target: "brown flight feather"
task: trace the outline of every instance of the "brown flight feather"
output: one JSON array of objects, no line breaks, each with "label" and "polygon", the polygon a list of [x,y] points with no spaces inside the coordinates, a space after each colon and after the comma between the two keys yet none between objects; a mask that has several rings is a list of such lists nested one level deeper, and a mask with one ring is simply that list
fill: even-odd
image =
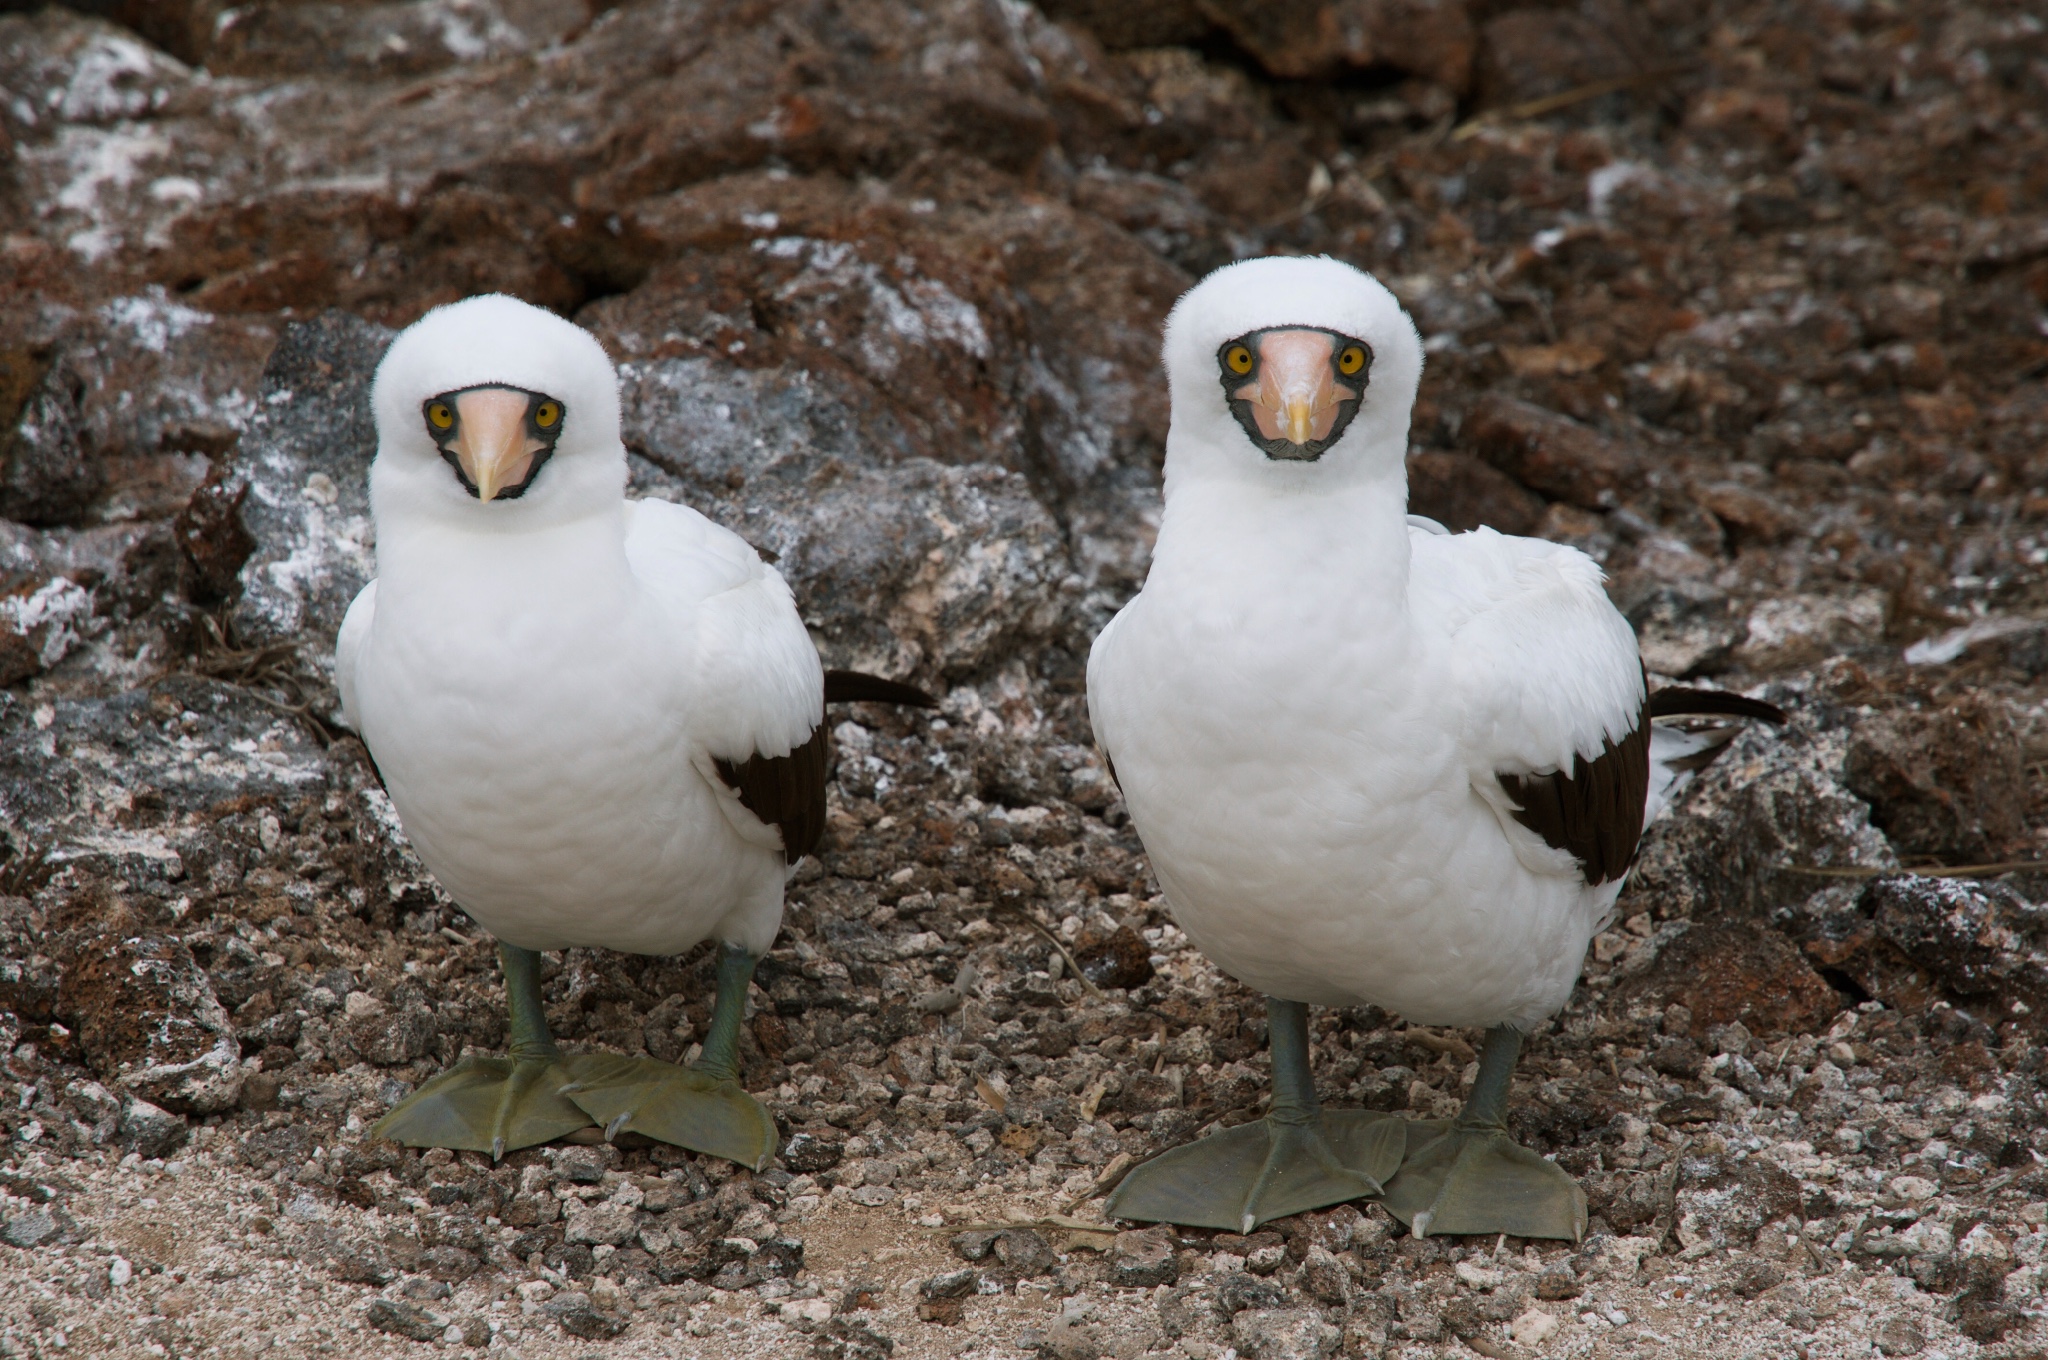
[{"label": "brown flight feather", "polygon": [[938,702],[931,694],[914,685],[852,670],[827,669],[824,674],[826,703],[851,702],[869,702],[890,703],[927,709],[935,708]]},{"label": "brown flight feather", "polygon": [[1636,726],[1619,741],[1605,740],[1602,752],[1590,762],[1582,755],[1576,755],[1572,771],[1527,775],[1496,774],[1497,780],[1519,807],[1511,814],[1550,845],[1578,858],[1587,885],[1593,886],[1620,878],[1632,864],[1643,827],[1649,783],[1649,712],[1647,699]]},{"label": "brown flight feather", "polygon": [[[1638,724],[1620,742],[1604,741],[1602,753],[1590,762],[1578,755],[1569,776],[1562,771],[1528,776],[1497,774],[1498,781],[1519,806],[1513,816],[1552,846],[1578,858],[1589,887],[1620,878],[1632,864],[1642,832],[1649,782],[1649,737],[1652,718],[1691,715],[1719,715],[1748,717],[1783,724],[1788,716],[1775,705],[1722,691],[1667,688],[1647,696]],[[1713,761],[1736,732],[1732,727],[1721,741],[1679,762],[1678,768],[1697,771]]]},{"label": "brown flight feather", "polygon": [[785,862],[793,864],[816,846],[823,834],[826,812],[827,729],[821,724],[804,743],[782,757],[753,756],[741,763],[717,758],[714,764],[725,783],[738,792],[741,803],[763,821],[777,826],[783,837]]},{"label": "brown flight feather", "polygon": [[1719,715],[1748,717],[1783,725],[1787,720],[1786,712],[1774,704],[1723,691],[1683,688],[1664,688],[1650,695],[1649,716],[1653,718],[1695,715]]},{"label": "brown flight feather", "polygon": [[[805,742],[783,757],[753,756],[741,762],[715,758],[714,764],[724,782],[738,793],[742,805],[766,823],[777,826],[783,837],[785,862],[793,864],[819,844],[826,822],[827,728],[821,723]],[[827,670],[824,677],[825,702],[877,702],[933,709],[938,701],[918,687],[857,671]]]}]

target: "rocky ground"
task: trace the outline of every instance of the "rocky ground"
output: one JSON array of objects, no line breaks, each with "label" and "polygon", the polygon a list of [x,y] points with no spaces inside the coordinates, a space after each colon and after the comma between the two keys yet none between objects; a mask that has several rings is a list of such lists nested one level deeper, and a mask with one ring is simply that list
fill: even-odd
[{"label": "rocky ground", "polygon": [[[1828,0],[1513,7],[1512,0],[982,0],[767,4],[474,0],[333,3],[86,0],[0,18],[0,1053],[0,1356],[413,1355],[432,1345],[538,1356],[1248,1356],[2040,1356],[2048,1226],[2042,1016],[2048,1013],[2048,725],[2048,30],[2027,4]],[[1518,1133],[1584,1180],[1595,1217],[1584,1244],[1409,1239],[1374,1208],[1303,1216],[1248,1237],[1104,1225],[1098,1197],[1134,1158],[1254,1114],[1266,1081],[1260,1004],[1184,946],[1090,742],[1080,684],[1087,639],[1143,577],[1166,415],[1154,354],[1163,310],[1205,269],[1256,252],[1318,250],[1357,261],[1398,290],[1429,341],[1410,468],[1419,512],[1577,543],[1603,560],[1657,675],[1760,692],[1794,713],[1786,732],[1749,732],[1656,829],[1572,1007],[1532,1043],[1517,1090]],[[559,1146],[488,1160],[369,1142],[367,1127],[417,1081],[504,1038],[493,949],[410,856],[359,743],[336,726],[326,660],[342,607],[369,570],[364,384],[392,326],[481,289],[510,290],[589,325],[621,361],[636,490],[698,504],[779,561],[830,662],[914,677],[947,696],[937,715],[839,714],[828,848],[800,868],[745,1038],[746,1080],[785,1125],[781,1160],[757,1176],[657,1146]],[[550,1020],[569,1043],[682,1058],[707,1020],[709,962],[572,951],[549,962]],[[1316,1063],[1326,1099],[1436,1115],[1458,1102],[1475,1038],[1368,1011],[1318,1014]]]}]

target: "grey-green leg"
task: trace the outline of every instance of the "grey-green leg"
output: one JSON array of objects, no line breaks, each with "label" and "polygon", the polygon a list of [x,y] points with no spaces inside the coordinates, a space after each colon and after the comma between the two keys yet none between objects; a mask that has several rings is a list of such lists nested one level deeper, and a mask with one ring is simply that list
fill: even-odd
[{"label": "grey-green leg", "polygon": [[1582,1239],[1587,1223],[1587,1198],[1572,1178],[1554,1163],[1511,1141],[1503,1120],[1523,1035],[1505,1024],[1487,1031],[1475,1086],[1462,1112],[1451,1121],[1416,1121],[1409,1125],[1412,1150],[1387,1188],[1383,1205],[1420,1237],[1435,1234],[1507,1234],[1531,1238]]},{"label": "grey-green leg", "polygon": [[1260,1222],[1356,1199],[1375,1196],[1400,1165],[1406,1142],[1402,1120],[1371,1110],[1322,1111],[1315,1095],[1309,1060],[1306,1005],[1268,997],[1274,1095],[1266,1118],[1220,1132],[1156,1156],[1127,1175],[1105,1205],[1108,1216],[1249,1233]]},{"label": "grey-green leg", "polygon": [[378,1121],[371,1134],[412,1146],[487,1151],[496,1159],[508,1151],[543,1143],[591,1126],[592,1118],[560,1094],[573,1078],[577,1059],[565,1057],[553,1042],[547,1028],[539,986],[539,953],[500,943],[500,958],[506,981],[511,1055],[504,1058],[471,1058],[427,1083]]},{"label": "grey-green leg", "polygon": [[747,992],[758,959],[737,946],[723,945],[720,953],[713,1016],[698,1059],[685,1068],[653,1059],[592,1054],[578,1061],[576,1080],[564,1094],[613,1138],[622,1132],[636,1132],[661,1141],[724,1158],[757,1170],[765,1167],[778,1145],[773,1118],[738,1084],[738,1040]]}]

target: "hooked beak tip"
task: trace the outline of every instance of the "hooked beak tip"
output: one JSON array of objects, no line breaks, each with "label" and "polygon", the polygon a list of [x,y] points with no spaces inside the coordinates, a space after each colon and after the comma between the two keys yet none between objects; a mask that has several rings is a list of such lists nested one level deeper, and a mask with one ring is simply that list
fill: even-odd
[{"label": "hooked beak tip", "polygon": [[1307,444],[1312,437],[1313,415],[1312,403],[1305,397],[1297,396],[1287,399],[1283,409],[1283,425],[1286,436],[1292,443]]}]

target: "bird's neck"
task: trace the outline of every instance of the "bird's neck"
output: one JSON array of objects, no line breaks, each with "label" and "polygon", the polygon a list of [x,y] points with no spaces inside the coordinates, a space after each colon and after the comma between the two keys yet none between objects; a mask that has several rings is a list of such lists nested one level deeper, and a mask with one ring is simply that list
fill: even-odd
[{"label": "bird's neck", "polygon": [[431,601],[437,609],[484,617],[507,613],[531,615],[557,609],[584,614],[602,610],[607,600],[630,596],[633,578],[624,552],[625,528],[622,506],[546,525],[527,525],[512,533],[487,525],[452,525],[445,522],[380,521],[378,542],[379,612],[390,602]]},{"label": "bird's neck", "polygon": [[1265,484],[1218,480],[1176,486],[1166,503],[1150,579],[1204,581],[1205,589],[1267,597],[1281,602],[1280,607],[1340,612],[1359,627],[1404,616],[1410,565],[1405,477],[1398,469],[1392,475],[1354,478],[1328,487],[1297,478]]}]

